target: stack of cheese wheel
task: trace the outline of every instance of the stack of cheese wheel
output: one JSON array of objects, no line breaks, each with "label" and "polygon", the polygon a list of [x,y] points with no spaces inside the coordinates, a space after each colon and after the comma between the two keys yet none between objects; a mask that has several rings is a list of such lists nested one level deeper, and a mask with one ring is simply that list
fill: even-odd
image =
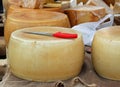
[{"label": "stack of cheese wheel", "polygon": [[66,27],[70,27],[69,21],[67,16],[66,15],[62,13],[54,12],[39,10],[40,11],[32,9],[31,10],[18,12],[13,12],[9,15],[7,16],[7,20],[6,20],[4,32],[6,43],[7,44],[8,44],[9,38],[12,32],[18,29],[23,28],[37,26],[55,26]]},{"label": "stack of cheese wheel", "polygon": [[[8,0],[8,4],[9,10],[16,11],[18,11],[23,10],[28,8],[25,8],[21,7],[19,2],[21,1],[19,0]],[[60,7],[52,7],[54,8],[50,7],[52,8],[44,8],[41,10],[54,11],[59,12],[63,12],[62,8]],[[10,8],[11,5],[15,5],[11,7]],[[29,10],[30,10],[30,9],[29,8]],[[39,9],[38,8],[38,10],[39,10]],[[9,12],[8,11],[8,13],[9,13]]]},{"label": "stack of cheese wheel", "polygon": [[119,69],[120,61],[120,26],[112,26],[114,27],[110,27],[104,28],[102,29],[97,31],[94,38],[92,46],[92,59],[94,67],[96,71],[100,76],[114,80],[120,80],[120,67]]},{"label": "stack of cheese wheel", "polygon": [[98,21],[98,20],[106,15],[106,12],[104,7],[94,6],[78,6],[80,7],[70,8],[66,10],[65,11],[65,12],[68,16],[71,24],[72,26],[82,23],[87,22],[91,22]]},{"label": "stack of cheese wheel", "polygon": [[[46,27],[40,26],[42,27],[36,27],[26,28],[14,31],[11,35],[11,36],[8,48],[8,59],[10,67],[11,70],[13,74],[21,78],[34,81],[40,81],[45,82],[59,80],[65,80],[73,77],[79,74],[81,70],[82,64],[83,66],[84,56],[84,45],[83,43],[81,34],[71,29],[59,27]],[[66,39],[54,37],[49,36],[39,35],[24,33],[24,31],[39,32],[47,32],[52,33],[59,32],[70,33],[74,34],[74,33],[78,34],[78,37],[74,39]]]}]

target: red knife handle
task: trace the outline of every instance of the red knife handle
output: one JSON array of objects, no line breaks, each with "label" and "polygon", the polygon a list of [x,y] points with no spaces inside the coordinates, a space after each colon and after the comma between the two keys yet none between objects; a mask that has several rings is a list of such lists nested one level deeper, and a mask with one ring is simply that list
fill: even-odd
[{"label": "red knife handle", "polygon": [[58,33],[54,33],[53,35],[54,37],[65,38],[69,38],[67,39],[72,38],[77,38],[77,34],[72,34],[68,33],[56,32]]}]

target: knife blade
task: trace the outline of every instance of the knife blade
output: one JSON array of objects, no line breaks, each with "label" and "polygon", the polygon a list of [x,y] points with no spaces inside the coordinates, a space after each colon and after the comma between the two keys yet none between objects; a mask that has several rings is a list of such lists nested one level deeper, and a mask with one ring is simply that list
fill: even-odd
[{"label": "knife blade", "polygon": [[24,33],[32,34],[39,35],[51,36],[60,38],[64,38],[68,39],[77,38],[78,35],[76,34],[69,33],[57,32],[53,33],[43,32],[36,32],[24,31]]}]

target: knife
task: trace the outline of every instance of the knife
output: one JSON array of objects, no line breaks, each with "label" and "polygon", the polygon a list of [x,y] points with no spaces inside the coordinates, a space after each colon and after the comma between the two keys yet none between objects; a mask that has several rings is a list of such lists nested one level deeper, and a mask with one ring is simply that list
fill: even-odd
[{"label": "knife", "polygon": [[32,34],[39,35],[51,36],[55,37],[64,38],[68,39],[77,38],[78,35],[76,34],[67,33],[59,32],[54,33],[42,32],[36,32],[24,31],[24,33]]}]

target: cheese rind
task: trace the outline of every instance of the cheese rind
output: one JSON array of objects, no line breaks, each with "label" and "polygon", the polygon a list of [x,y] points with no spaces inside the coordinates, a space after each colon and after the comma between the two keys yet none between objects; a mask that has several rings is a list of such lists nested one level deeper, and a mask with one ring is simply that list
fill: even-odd
[{"label": "cheese rind", "polygon": [[[11,36],[8,48],[8,59],[11,71],[12,71],[12,73],[18,77],[29,80],[36,81],[47,82],[51,81],[64,80],[71,78],[78,75],[80,72],[83,64],[84,56],[84,45],[83,43],[81,34],[71,29],[64,28],[60,27],[35,27],[31,28],[27,28],[19,30],[16,31],[11,34]],[[78,34],[78,38],[74,39],[65,39],[48,36],[40,35],[36,35],[24,33],[24,31],[46,32],[48,32],[52,33],[60,31],[61,32],[72,33],[76,33]]]},{"label": "cheese rind", "polygon": [[92,51],[92,59],[94,67],[97,73],[101,76],[109,79],[116,80],[120,80],[120,68],[118,67],[120,63],[120,26],[112,26],[114,27],[110,27],[104,28],[98,31],[97,32],[95,35],[94,40],[93,38]]},{"label": "cheese rind", "polygon": [[106,12],[104,7],[94,6],[81,6],[73,8],[72,8],[65,10],[65,12],[68,16],[72,27],[73,26],[81,23],[90,22],[98,21],[98,20],[106,15]]},{"label": "cheese rind", "polygon": [[70,24],[68,18],[65,14],[56,12],[45,11],[41,10],[33,10],[29,11],[31,10],[27,10],[25,11],[17,12],[13,12],[7,16],[7,20],[6,20],[4,32],[6,44],[8,44],[10,36],[12,32],[18,29],[29,27],[40,26],[53,26],[66,27],[70,27]]}]

